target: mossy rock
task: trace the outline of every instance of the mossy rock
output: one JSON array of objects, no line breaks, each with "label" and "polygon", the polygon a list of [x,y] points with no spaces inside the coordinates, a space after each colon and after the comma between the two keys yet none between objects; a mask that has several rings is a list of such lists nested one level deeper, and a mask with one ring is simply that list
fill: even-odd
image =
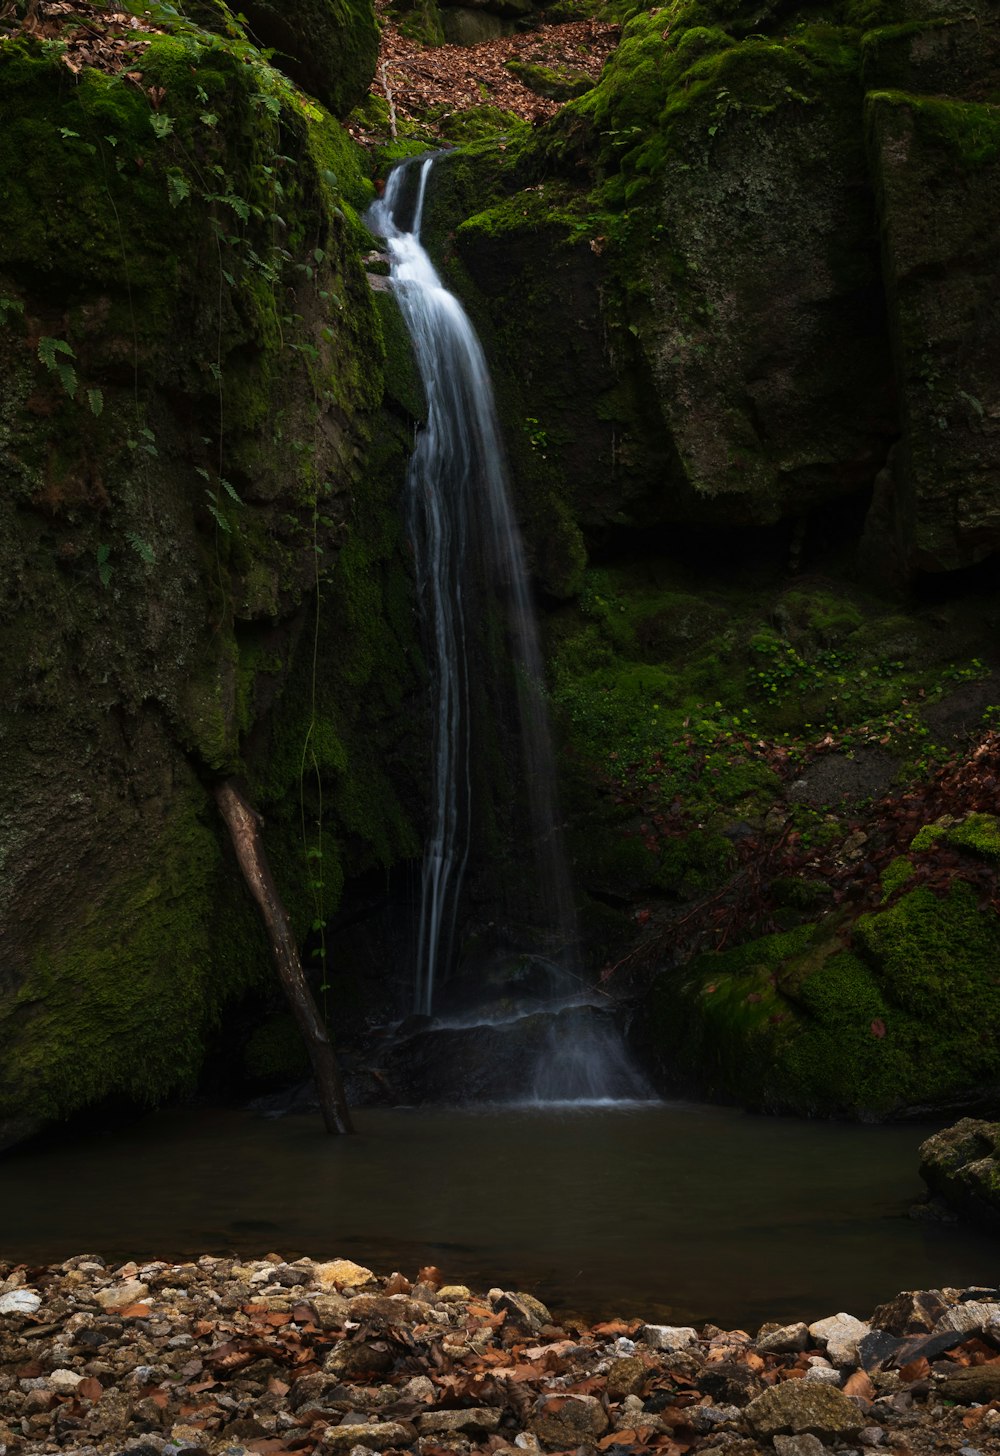
[{"label": "mossy rock", "polygon": [[819,927],[806,926],[718,954],[701,956],[684,970],[663,974],[655,984],[649,1008],[663,1065],[679,1069],[706,1091],[767,1110],[874,1118],[979,1101],[1000,1083],[1000,924],[993,913],[980,911],[969,887],[957,883],[944,898],[917,888],[888,909],[860,917],[853,927],[852,949],[846,950]]},{"label": "mossy rock", "polygon": [[920,1147],[920,1173],[931,1192],[962,1215],[993,1229],[1000,1227],[1000,1124],[965,1117],[954,1125],[927,1139]]},{"label": "mossy rock", "polygon": [[344,118],[361,102],[373,77],[378,53],[378,30],[372,0],[282,0],[280,6],[265,0],[248,0],[242,8],[251,31],[260,44],[274,50],[274,64],[327,107],[335,117]]}]

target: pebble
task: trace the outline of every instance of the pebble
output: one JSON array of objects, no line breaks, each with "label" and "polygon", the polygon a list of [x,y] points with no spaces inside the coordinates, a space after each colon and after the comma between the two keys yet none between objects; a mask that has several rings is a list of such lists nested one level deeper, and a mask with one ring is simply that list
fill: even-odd
[{"label": "pebble", "polygon": [[642,1327],[641,1336],[646,1345],[656,1350],[668,1353],[677,1352],[697,1344],[698,1338],[697,1332],[694,1328],[647,1324]]},{"label": "pebble", "polygon": [[19,1288],[10,1291],[0,1296],[0,1315],[32,1315],[41,1307],[41,1297],[33,1291]]}]

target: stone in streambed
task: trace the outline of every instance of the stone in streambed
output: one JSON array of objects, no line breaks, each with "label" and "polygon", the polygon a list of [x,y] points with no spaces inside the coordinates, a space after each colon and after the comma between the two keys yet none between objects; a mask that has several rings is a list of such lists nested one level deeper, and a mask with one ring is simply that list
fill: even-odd
[{"label": "stone in streambed", "polygon": [[344,1258],[314,1265],[313,1276],[324,1289],[357,1288],[376,1281],[376,1275],[369,1269]]},{"label": "stone in streambed", "polygon": [[0,1297],[0,1315],[30,1315],[35,1313],[41,1305],[41,1297],[32,1290],[18,1288],[7,1292]]},{"label": "stone in streambed", "polygon": [[810,1330],[803,1321],[783,1326],[764,1326],[758,1336],[754,1346],[760,1353],[797,1353],[806,1349],[810,1342]]},{"label": "stone in streambed", "polygon": [[948,1375],[934,1388],[941,1397],[959,1404],[986,1404],[1000,1398],[1000,1367],[993,1364],[957,1369]]},{"label": "stone in streambed", "polygon": [[416,1416],[416,1426],[421,1435],[435,1434],[450,1435],[458,1433],[479,1435],[495,1432],[501,1420],[501,1410],[493,1408],[466,1408],[468,1409],[430,1411]]},{"label": "stone in streambed", "polygon": [[696,1330],[690,1327],[678,1327],[663,1325],[648,1324],[643,1326],[640,1337],[651,1348],[667,1353],[675,1353],[695,1345],[698,1338]]},{"label": "stone in streambed", "polygon": [[822,1443],[816,1436],[809,1434],[803,1434],[796,1436],[775,1436],[773,1441],[776,1456],[826,1456],[826,1451]]},{"label": "stone in streambed", "polygon": [[874,1330],[883,1331],[895,1336],[903,1336],[930,1333],[949,1306],[940,1291],[934,1290],[905,1291],[875,1309],[870,1322]]},{"label": "stone in streambed", "polygon": [[506,1312],[505,1327],[512,1328],[534,1335],[540,1332],[543,1326],[551,1323],[551,1316],[546,1306],[532,1296],[522,1291],[505,1291],[495,1294],[491,1291],[490,1298],[493,1309],[497,1312]]},{"label": "stone in streambed", "polygon": [[765,1391],[746,1407],[744,1416],[754,1434],[765,1439],[787,1433],[850,1437],[856,1436],[866,1421],[856,1402],[829,1386],[808,1380],[788,1380]]},{"label": "stone in streambed", "polygon": [[379,1342],[353,1342],[344,1340],[335,1347],[327,1357],[323,1367],[324,1373],[350,1383],[388,1372],[393,1365],[393,1357],[387,1347]]},{"label": "stone in streambed", "polygon": [[609,1424],[608,1416],[601,1402],[592,1396],[578,1395],[542,1395],[536,1401],[529,1424],[530,1430],[545,1444],[560,1450],[574,1450],[582,1444],[600,1437],[607,1431]]},{"label": "stone in streambed", "polygon": [[149,1289],[147,1284],[134,1279],[127,1279],[120,1282],[96,1291],[94,1298],[103,1308],[110,1310],[123,1308],[140,1303],[148,1297]]},{"label": "stone in streambed", "polygon": [[415,1428],[407,1422],[384,1422],[377,1424],[352,1424],[327,1427],[315,1449],[315,1456],[345,1456],[357,1446],[372,1450],[394,1449],[412,1444],[416,1438]]},{"label": "stone in streambed", "polygon": [[870,1332],[870,1324],[842,1312],[811,1324],[808,1331],[813,1340],[825,1349],[831,1362],[839,1367],[855,1366],[859,1363],[858,1342]]},{"label": "stone in streambed", "polygon": [[946,1311],[938,1321],[935,1333],[952,1331],[966,1335],[995,1333],[1000,1322],[1000,1304],[991,1302],[970,1301],[958,1304]]},{"label": "stone in streambed", "polygon": [[606,1386],[608,1397],[613,1400],[619,1400],[630,1395],[638,1395],[649,1376],[649,1368],[639,1356],[631,1355],[613,1361],[607,1373]]}]

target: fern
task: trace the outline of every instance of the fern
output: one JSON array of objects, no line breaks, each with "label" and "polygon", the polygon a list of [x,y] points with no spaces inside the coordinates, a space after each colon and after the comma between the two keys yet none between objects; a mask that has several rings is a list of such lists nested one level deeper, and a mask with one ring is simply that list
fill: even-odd
[{"label": "fern", "polygon": [[129,544],[146,566],[153,566],[156,562],[156,554],[152,545],[133,531],[125,531],[125,537]]}]

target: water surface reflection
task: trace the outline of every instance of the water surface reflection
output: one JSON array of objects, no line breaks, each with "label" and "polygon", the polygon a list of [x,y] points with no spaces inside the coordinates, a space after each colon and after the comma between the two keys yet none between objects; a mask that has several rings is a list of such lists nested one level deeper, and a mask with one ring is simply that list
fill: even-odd
[{"label": "water surface reflection", "polygon": [[212,1252],[348,1255],[386,1272],[436,1262],[449,1280],[484,1286],[499,1283],[532,1289],[558,1311],[754,1326],[766,1318],[815,1318],[840,1308],[863,1316],[900,1288],[995,1281],[996,1242],[965,1228],[913,1222],[905,1213],[921,1192],[916,1153],[927,1127],[866,1127],[757,1117],[729,1109],[663,1104],[591,1109],[361,1109],[356,1139],[328,1139],[313,1116],[266,1121],[246,1112],[221,1110],[159,1114],[111,1138],[24,1151],[0,1162],[0,1257],[48,1262],[91,1250],[113,1259]]}]

